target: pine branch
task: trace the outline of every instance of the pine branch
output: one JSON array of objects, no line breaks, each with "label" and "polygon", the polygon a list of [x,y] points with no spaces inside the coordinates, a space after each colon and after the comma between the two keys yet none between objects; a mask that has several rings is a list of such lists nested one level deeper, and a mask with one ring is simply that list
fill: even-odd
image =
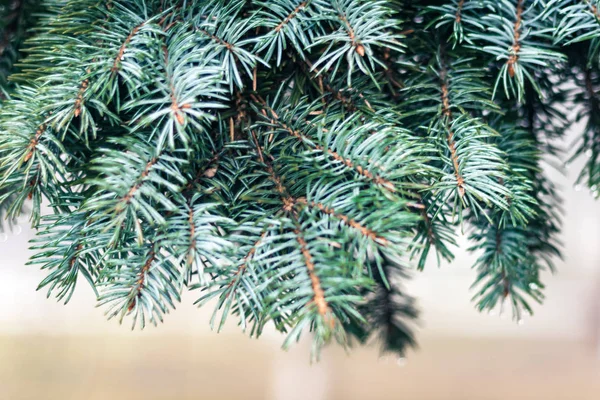
[{"label": "pine branch", "polygon": [[[336,32],[317,37],[309,48],[316,46],[326,46],[320,58],[315,63],[312,68],[322,73],[333,68],[333,77],[340,68],[344,54],[349,63],[347,77],[347,85],[351,86],[352,72],[356,68],[373,79],[373,72],[377,65],[384,67],[382,61],[375,57],[374,50],[379,47],[385,47],[400,52],[402,51],[402,45],[399,40],[403,37],[394,31],[398,24],[391,16],[391,11],[383,1],[368,2],[357,2],[350,0],[334,0],[327,9],[327,15],[332,24],[339,26]],[[375,25],[367,22],[371,20],[380,22]]]},{"label": "pine branch", "polygon": [[[503,84],[505,97],[516,98],[518,102],[523,102],[526,81],[539,92],[540,90],[531,72],[535,69],[541,67],[551,69],[557,63],[565,60],[564,54],[554,51],[551,40],[541,17],[545,11],[538,1],[526,6],[522,0],[517,0],[516,4],[509,0],[502,0],[499,6],[487,1],[482,4],[493,12],[479,19],[485,27],[485,33],[478,29],[472,31],[468,34],[469,38],[474,44],[473,48],[491,55],[504,63],[499,70],[494,89],[494,98],[501,82]],[[472,19],[478,18],[473,14]]]},{"label": "pine branch", "polygon": [[197,304],[217,303],[210,324],[220,330],[231,316],[252,336],[260,336],[268,324],[286,335],[285,348],[309,331],[313,334],[313,355],[333,340],[345,346],[353,336],[362,342],[379,335],[384,349],[402,355],[414,342],[415,302],[400,289],[408,257],[422,270],[431,252],[451,262],[459,228],[468,229],[472,251],[478,252],[475,301],[481,311],[509,301],[517,318],[543,297],[540,275],[560,256],[560,195],[543,172],[544,163],[562,155],[558,142],[572,123],[563,109],[577,108],[576,120],[588,120],[572,155],[589,157],[579,180],[598,193],[598,70],[598,5],[596,0],[403,2],[352,0],[195,1],[133,0],[123,2],[91,0],[45,0],[39,10],[35,1],[23,0],[17,16],[0,9],[0,42],[9,44],[0,50],[0,81],[10,70],[10,88],[0,106],[0,213],[11,221],[28,209],[37,232],[31,262],[48,272],[39,287],[67,302],[83,279],[93,287],[109,318],[130,319],[134,327],[160,323],[187,289],[199,289]]}]

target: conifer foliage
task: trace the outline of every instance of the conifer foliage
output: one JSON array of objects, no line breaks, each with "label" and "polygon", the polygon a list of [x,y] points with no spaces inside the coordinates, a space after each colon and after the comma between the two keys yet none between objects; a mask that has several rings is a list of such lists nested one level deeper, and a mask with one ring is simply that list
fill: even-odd
[{"label": "conifer foliage", "polygon": [[[560,195],[544,174],[545,160],[585,156],[587,161],[578,181],[597,196],[600,183],[600,5],[597,0],[467,0],[432,1],[377,0],[171,0],[9,0],[0,6],[0,84],[4,93],[0,111],[0,211],[10,221],[27,211],[37,232],[31,262],[48,273],[39,287],[66,303],[78,285],[90,284],[107,316],[141,327],[161,322],[188,289],[196,296],[198,305],[217,306],[210,324],[219,330],[229,318],[256,337],[269,325],[287,334],[286,346],[312,331],[315,355],[331,339],[343,344],[380,337],[384,350],[401,353],[414,344],[415,302],[401,287],[410,267],[423,268],[428,257],[452,261],[457,232],[466,232],[477,255],[474,300],[481,311],[507,304],[517,320],[544,296],[540,276],[560,255]],[[588,120],[580,141],[562,154],[555,145],[571,122],[561,109],[578,109],[575,118]]]}]

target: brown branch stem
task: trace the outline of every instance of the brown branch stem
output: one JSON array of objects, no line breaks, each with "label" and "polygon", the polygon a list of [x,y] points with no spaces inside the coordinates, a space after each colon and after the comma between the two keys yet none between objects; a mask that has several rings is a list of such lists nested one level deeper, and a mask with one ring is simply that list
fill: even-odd
[{"label": "brown branch stem", "polygon": [[365,53],[365,49],[363,45],[359,43],[356,39],[355,32],[348,20],[345,14],[340,13],[339,18],[343,23],[350,39],[352,45],[355,49],[358,54],[362,57],[364,57]]},{"label": "brown branch stem", "polygon": [[141,296],[141,292],[143,289],[145,284],[146,276],[156,258],[156,254],[153,248],[149,254],[147,259],[140,272],[137,279],[136,286],[132,288],[132,297],[128,308],[128,312],[132,311],[135,306],[137,302],[137,298]]},{"label": "brown branch stem", "polygon": [[74,115],[75,117],[79,117],[81,113],[81,108],[83,101],[83,97],[84,93],[89,85],[89,81],[90,80],[87,79],[83,80],[80,86],[78,94],[74,104]]},{"label": "brown branch stem", "polygon": [[224,46],[229,50],[232,50],[236,47],[215,35],[203,29],[198,29],[197,31],[212,39],[214,41]]},{"label": "brown branch stem", "polygon": [[41,137],[46,130],[47,127],[46,124],[41,124],[36,131],[35,135],[31,140],[27,148],[27,153],[25,154],[24,161],[25,162],[29,161],[32,157],[38,144]]},{"label": "brown branch stem", "polygon": [[451,153],[451,157],[457,181],[458,190],[461,197],[465,195],[464,180],[460,172],[460,166],[454,138],[454,134],[451,129],[452,117],[448,84],[447,70],[443,62],[440,62],[440,68],[439,75],[441,88],[442,110],[442,114],[445,119],[445,122],[448,133],[447,138],[447,142]]},{"label": "brown branch stem", "polygon": [[125,203],[125,204],[129,203],[137,191],[141,188],[145,181],[145,179],[149,174],[151,169],[158,161],[158,157],[154,157],[147,163],[143,171],[140,175],[136,183],[121,200],[121,203]]},{"label": "brown branch stem", "polygon": [[286,25],[299,13],[301,9],[305,7],[307,3],[308,2],[304,1],[298,5],[280,24],[275,27],[274,32],[278,32]]},{"label": "brown branch stem", "polygon": [[339,213],[333,208],[317,202],[312,201],[310,202],[303,198],[298,199],[298,203],[312,207],[318,209],[325,214],[332,216],[342,221],[347,225],[357,230],[364,236],[384,246],[388,244],[388,240],[383,237],[376,232],[370,229],[353,219],[341,213]]},{"label": "brown branch stem", "polygon": [[311,254],[308,249],[308,245],[299,227],[294,232],[297,237],[297,241],[300,246],[301,253],[304,259],[311,283],[312,288],[314,295],[313,300],[317,307],[318,312],[321,316],[326,318],[329,311],[329,305],[325,298],[325,294],[322,288],[320,280],[315,271],[315,265]]},{"label": "brown branch stem", "polygon": [[462,10],[464,5],[464,1],[466,0],[460,0],[457,6],[457,11],[455,17],[455,22],[457,23],[461,23],[462,19]]},{"label": "brown branch stem", "polygon": [[507,61],[508,72],[510,77],[514,77],[515,73],[514,67],[518,60],[519,55],[518,54],[521,48],[520,41],[523,7],[523,0],[518,0],[516,12],[516,17],[514,25],[514,37],[513,44],[511,49],[511,53]]},{"label": "brown branch stem", "polygon": [[[313,148],[328,154],[337,161],[341,162],[351,169],[353,169],[359,174],[392,192],[396,191],[394,184],[390,181],[385,179],[363,167],[355,164],[352,160],[346,158],[331,149],[325,150],[324,146],[313,144]],[[294,137],[305,143],[309,143],[310,141],[302,132],[293,129],[286,124],[280,121],[278,114],[262,100],[253,95],[252,96],[253,100],[259,103],[263,106],[263,111],[268,110],[271,115],[271,122],[287,132]],[[267,116],[265,111],[263,115]]]},{"label": "brown branch stem", "polygon": [[123,57],[127,47],[133,38],[147,21],[145,21],[133,28],[133,29],[127,37],[121,46],[116,57],[115,57],[111,71],[113,75],[120,69],[121,61]]}]

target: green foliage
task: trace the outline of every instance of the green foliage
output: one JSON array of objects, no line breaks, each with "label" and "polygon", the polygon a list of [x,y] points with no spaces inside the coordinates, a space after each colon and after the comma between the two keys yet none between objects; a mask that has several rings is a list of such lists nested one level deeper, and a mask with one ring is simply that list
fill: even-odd
[{"label": "green foliage", "polygon": [[[315,354],[332,339],[344,345],[378,338],[384,350],[402,354],[415,343],[413,331],[418,313],[415,301],[402,290],[410,265],[422,270],[431,254],[451,262],[458,232],[467,232],[477,257],[474,300],[481,311],[509,303],[517,320],[543,297],[542,275],[560,255],[560,197],[543,170],[562,155],[555,145],[571,122],[561,111],[566,103],[577,107],[576,120],[587,120],[584,134],[569,156],[587,156],[587,164],[578,181],[598,193],[600,162],[598,11],[596,1],[539,0],[461,1],[279,0],[268,1],[182,0],[22,0],[0,8],[1,28],[9,40],[0,54],[0,82],[7,97],[0,107],[0,213],[12,221],[29,206],[33,226],[38,230],[30,262],[48,272],[39,288],[67,303],[82,280],[90,284],[109,318],[129,319],[134,327],[161,322],[180,300],[184,290],[193,290],[198,305],[216,307],[210,324],[217,330],[233,319],[252,336],[259,336],[268,324],[287,334],[286,347],[311,330]],[[52,211],[43,216],[43,203]]]},{"label": "green foliage", "polygon": [[[480,18],[478,13],[473,17],[468,13],[463,14],[463,19],[478,18],[485,30],[477,30],[468,34],[470,42],[474,43],[475,48],[493,56],[494,60],[502,63],[494,88],[494,94],[502,84],[506,97],[514,97],[520,102],[524,101],[526,82],[537,91],[540,90],[534,75],[534,71],[541,68],[550,69],[566,58],[563,54],[552,49],[552,35],[553,29],[547,23],[548,19],[542,17],[547,10],[542,1],[531,1],[519,0],[515,2],[508,0],[499,1],[482,1],[481,6],[486,10],[484,16]],[[467,30],[475,24],[466,22]]]}]

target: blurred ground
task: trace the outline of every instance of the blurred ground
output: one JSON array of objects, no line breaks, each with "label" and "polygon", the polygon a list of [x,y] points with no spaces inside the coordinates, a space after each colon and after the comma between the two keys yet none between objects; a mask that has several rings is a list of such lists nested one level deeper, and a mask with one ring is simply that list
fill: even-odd
[{"label": "blurred ground", "polygon": [[539,341],[444,338],[421,339],[422,349],[399,364],[396,359],[379,358],[373,351],[358,349],[349,355],[335,349],[326,351],[321,362],[311,366],[308,362],[308,345],[301,345],[288,353],[280,352],[275,341],[257,341],[233,335],[209,336],[108,336],[16,336],[0,338],[0,399],[15,400],[45,399],[81,400],[137,400],[246,399],[343,400],[408,399],[481,400],[560,399],[597,400],[600,396],[600,369],[594,354],[581,343],[544,340]]}]

